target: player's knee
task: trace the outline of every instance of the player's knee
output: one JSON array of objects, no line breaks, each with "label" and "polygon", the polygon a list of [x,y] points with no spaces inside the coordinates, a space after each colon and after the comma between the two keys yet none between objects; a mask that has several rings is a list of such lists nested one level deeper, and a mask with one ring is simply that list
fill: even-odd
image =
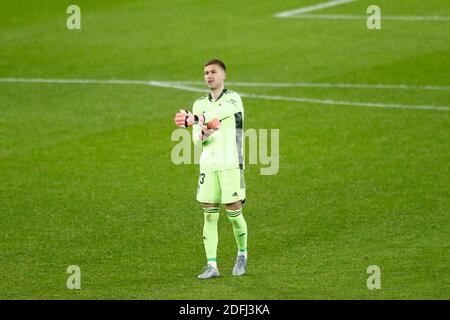
[{"label": "player's knee", "polygon": [[218,221],[219,215],[219,208],[211,207],[209,208],[204,208],[204,218],[206,223],[213,223]]},{"label": "player's knee", "polygon": [[201,203],[203,209],[213,208],[217,208],[218,210],[219,206],[219,203]]},{"label": "player's knee", "polygon": [[237,210],[241,209],[242,205],[241,201],[236,201],[238,202],[230,203],[225,205],[227,210]]},{"label": "player's knee", "polygon": [[227,214],[230,221],[234,224],[239,224],[242,219],[243,215],[242,214],[242,208],[240,207],[237,209],[231,209],[227,208]]},{"label": "player's knee", "polygon": [[218,214],[208,213],[206,213],[205,216],[205,222],[210,223],[212,223],[218,220]]}]

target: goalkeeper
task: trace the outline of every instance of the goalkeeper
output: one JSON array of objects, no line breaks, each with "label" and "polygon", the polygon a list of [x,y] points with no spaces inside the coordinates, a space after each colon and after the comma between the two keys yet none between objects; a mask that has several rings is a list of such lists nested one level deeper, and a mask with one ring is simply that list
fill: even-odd
[{"label": "goalkeeper", "polygon": [[194,102],[192,112],[181,110],[175,116],[175,123],[180,127],[193,127],[192,134],[194,144],[202,144],[202,153],[200,159],[200,174],[198,182],[197,199],[202,205],[204,216],[203,238],[207,261],[207,265],[203,273],[198,276],[199,279],[207,279],[220,276],[217,265],[218,225],[220,204],[224,204],[227,214],[232,226],[238,249],[236,261],[232,273],[235,277],[245,274],[247,263],[247,225],[242,213],[242,205],[245,201],[244,165],[243,156],[243,129],[244,113],[243,106],[240,96],[235,92],[224,88],[224,82],[226,78],[226,66],[222,61],[215,59],[207,62],[204,67],[204,78],[210,92]]}]

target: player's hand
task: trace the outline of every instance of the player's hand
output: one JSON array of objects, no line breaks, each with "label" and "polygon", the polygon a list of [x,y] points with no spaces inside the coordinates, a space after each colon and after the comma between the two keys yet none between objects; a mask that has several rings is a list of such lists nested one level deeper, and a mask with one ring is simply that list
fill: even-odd
[{"label": "player's hand", "polygon": [[218,130],[220,128],[221,122],[218,118],[215,118],[213,119],[207,123],[207,128],[209,129]]},{"label": "player's hand", "polygon": [[200,139],[204,140],[208,138],[216,131],[219,130],[221,123],[219,119],[217,118],[215,118],[210,121],[209,121],[207,125],[202,127],[202,131],[200,133]]},{"label": "player's hand", "polygon": [[175,114],[175,119],[174,117],[175,124],[179,127],[184,128],[188,127],[188,121],[190,116],[193,116],[191,112],[181,109],[180,110],[179,112]]},{"label": "player's hand", "polygon": [[189,111],[181,109],[180,112],[176,113],[174,120],[176,125],[182,128],[186,128],[195,124],[203,124],[204,120],[204,116],[202,115],[198,116],[193,114]]}]

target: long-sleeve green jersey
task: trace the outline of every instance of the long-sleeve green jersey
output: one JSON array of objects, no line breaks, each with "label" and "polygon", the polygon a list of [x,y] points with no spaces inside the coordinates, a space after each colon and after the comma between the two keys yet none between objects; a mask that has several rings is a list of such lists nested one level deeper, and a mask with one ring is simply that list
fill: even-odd
[{"label": "long-sleeve green jersey", "polygon": [[193,125],[193,141],[195,145],[202,144],[203,148],[200,160],[200,171],[215,171],[239,168],[244,170],[243,147],[243,136],[244,110],[241,98],[236,92],[226,89],[225,88],[215,102],[209,94],[202,97],[194,102],[193,107],[193,113],[198,115],[203,114],[205,118],[205,124],[217,117],[221,122],[220,129],[215,132],[203,141],[200,137],[201,125]]}]

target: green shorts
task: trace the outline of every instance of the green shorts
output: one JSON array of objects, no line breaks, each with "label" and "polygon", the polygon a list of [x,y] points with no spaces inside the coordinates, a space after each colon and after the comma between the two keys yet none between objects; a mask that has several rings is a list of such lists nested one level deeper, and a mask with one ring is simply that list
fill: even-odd
[{"label": "green shorts", "polygon": [[231,169],[227,170],[205,172],[201,172],[199,177],[197,193],[197,201],[204,203],[218,203],[227,204],[236,202],[240,200],[244,202],[245,200],[245,189],[244,170],[240,169]]}]

